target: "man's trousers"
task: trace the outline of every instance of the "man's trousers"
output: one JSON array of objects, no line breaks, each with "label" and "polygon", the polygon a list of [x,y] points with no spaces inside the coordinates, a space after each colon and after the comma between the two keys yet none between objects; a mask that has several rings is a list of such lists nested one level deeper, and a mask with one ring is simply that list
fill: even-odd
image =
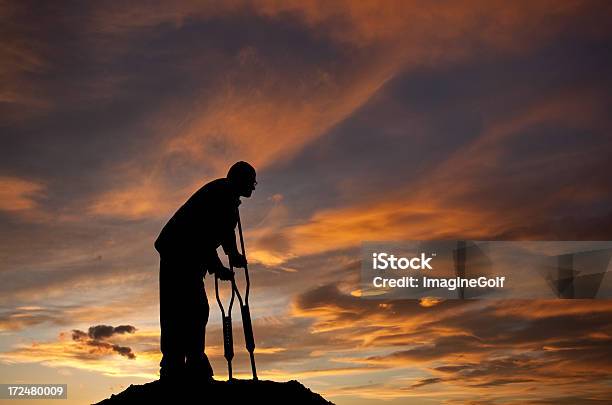
[{"label": "man's trousers", "polygon": [[162,359],[160,363],[160,377],[180,377],[184,375],[212,376],[213,371],[209,361],[204,351],[205,345],[205,330],[209,315],[209,307],[203,280],[205,272],[202,264],[179,259],[162,257],[160,261],[159,281],[160,287],[160,307],[161,345]]}]

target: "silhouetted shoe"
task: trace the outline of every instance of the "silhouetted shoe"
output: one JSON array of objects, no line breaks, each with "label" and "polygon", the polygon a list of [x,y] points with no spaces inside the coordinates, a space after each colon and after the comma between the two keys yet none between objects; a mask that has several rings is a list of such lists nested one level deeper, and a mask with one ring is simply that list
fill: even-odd
[{"label": "silhouetted shoe", "polygon": [[212,370],[208,369],[204,367],[205,368],[190,368],[186,369],[185,381],[189,384],[206,384],[214,382]]},{"label": "silhouetted shoe", "polygon": [[190,382],[200,383],[204,383],[213,382],[213,375],[214,373],[208,358],[204,353],[202,358],[195,361],[190,361],[190,359],[187,359],[186,365],[185,369],[186,377]]},{"label": "silhouetted shoe", "polygon": [[185,371],[185,375],[186,379],[190,384],[197,383],[199,384],[204,383],[211,383],[214,381],[213,376],[213,372],[212,368],[208,362],[203,362],[195,366],[186,367]]}]

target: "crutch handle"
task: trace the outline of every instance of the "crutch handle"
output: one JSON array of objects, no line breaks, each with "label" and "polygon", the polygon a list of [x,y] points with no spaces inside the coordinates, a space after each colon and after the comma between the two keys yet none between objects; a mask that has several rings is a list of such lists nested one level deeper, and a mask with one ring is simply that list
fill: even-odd
[{"label": "crutch handle", "polygon": [[224,356],[228,365],[228,379],[233,380],[232,369],[232,361],[234,356],[231,312],[234,300],[235,293],[233,277],[232,280],[232,291],[230,303],[228,309],[227,316],[226,314],[219,296],[218,280],[219,280],[218,274],[215,273],[215,288],[216,298],[221,311],[222,317],[223,340],[224,346]]}]

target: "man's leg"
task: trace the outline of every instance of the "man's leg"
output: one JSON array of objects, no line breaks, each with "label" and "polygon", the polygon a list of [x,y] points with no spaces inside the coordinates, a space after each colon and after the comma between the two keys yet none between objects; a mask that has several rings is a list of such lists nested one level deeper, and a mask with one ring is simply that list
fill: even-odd
[{"label": "man's leg", "polygon": [[203,281],[202,274],[195,269],[191,269],[190,274],[194,275],[192,279],[185,288],[185,293],[192,309],[188,323],[186,359],[186,372],[197,377],[212,377],[213,371],[208,358],[204,352],[205,344],[205,330],[209,315],[209,306]]},{"label": "man's leg", "polygon": [[184,308],[180,273],[186,269],[181,268],[178,262],[161,258],[160,263],[160,271],[159,275],[160,291],[160,315],[161,337],[160,343],[162,355],[162,359],[160,363],[160,378],[167,378],[167,377],[179,379],[184,375],[185,361],[184,322],[185,317],[183,313]]}]

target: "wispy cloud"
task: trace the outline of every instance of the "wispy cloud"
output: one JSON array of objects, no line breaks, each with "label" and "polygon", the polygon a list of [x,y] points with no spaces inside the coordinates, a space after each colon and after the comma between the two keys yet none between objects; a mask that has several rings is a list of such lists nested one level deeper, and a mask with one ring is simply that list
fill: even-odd
[{"label": "wispy cloud", "polygon": [[38,181],[34,181],[16,177],[0,176],[0,210],[10,214],[15,214],[25,219],[40,219],[45,217],[38,200],[44,197],[46,188],[44,184]]}]

